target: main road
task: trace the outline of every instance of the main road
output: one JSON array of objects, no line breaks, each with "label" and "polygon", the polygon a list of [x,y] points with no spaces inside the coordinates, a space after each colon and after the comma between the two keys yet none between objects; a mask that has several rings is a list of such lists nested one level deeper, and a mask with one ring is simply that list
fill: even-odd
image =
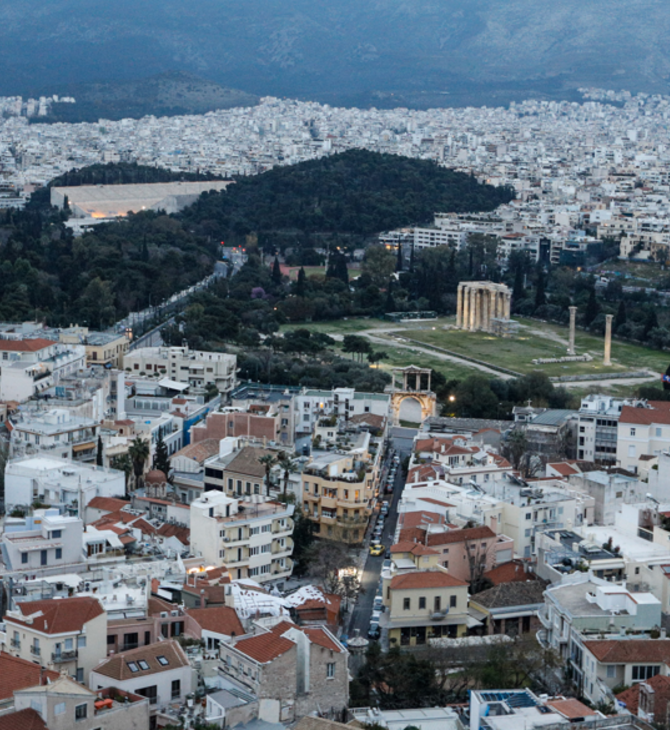
[{"label": "main road", "polygon": [[[351,618],[349,626],[350,639],[358,628],[360,636],[367,637],[374,600],[385,556],[373,556],[369,554],[369,543],[367,539],[363,548],[368,551],[361,581],[361,588]],[[387,548],[393,544],[398,514],[397,510],[398,504],[404,485],[404,474],[400,465],[405,457],[411,452],[412,442],[416,429],[394,428],[391,431],[391,447],[395,449],[400,459],[400,463],[396,472],[392,496],[384,497],[380,495],[380,499],[390,499],[389,510],[382,535],[382,544]],[[373,519],[377,516],[378,512],[374,512]]]}]

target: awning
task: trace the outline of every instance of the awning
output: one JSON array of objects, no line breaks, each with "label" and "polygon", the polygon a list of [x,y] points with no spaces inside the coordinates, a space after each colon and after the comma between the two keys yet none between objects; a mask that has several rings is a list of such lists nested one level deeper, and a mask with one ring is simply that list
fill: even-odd
[{"label": "awning", "polygon": [[74,445],[72,448],[73,452],[78,452],[95,448],[96,444],[92,441],[86,443]]},{"label": "awning", "polygon": [[158,385],[162,387],[170,390],[183,391],[189,388],[191,384],[175,381],[168,378],[164,378],[158,381]]},{"label": "awning", "polygon": [[481,627],[483,624],[483,622],[476,619],[473,616],[469,615],[467,617],[467,623],[466,621],[467,628],[472,628]]}]

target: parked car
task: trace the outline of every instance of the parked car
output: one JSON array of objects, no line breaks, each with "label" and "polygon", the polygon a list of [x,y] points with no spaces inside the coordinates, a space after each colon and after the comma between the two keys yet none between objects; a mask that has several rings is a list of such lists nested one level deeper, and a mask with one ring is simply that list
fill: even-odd
[{"label": "parked car", "polygon": [[370,546],[369,553],[373,556],[381,556],[384,552],[384,545],[378,542],[373,542]]},{"label": "parked car", "polygon": [[380,629],[378,622],[371,622],[369,628],[368,634],[368,638],[372,640],[378,640],[381,634]]},{"label": "parked car", "polygon": [[383,563],[382,566],[382,570],[389,569],[391,568],[392,564],[392,562],[390,558],[386,558]]},{"label": "parked car", "polygon": [[375,611],[383,611],[383,600],[382,596],[378,595],[379,596],[375,596],[373,607],[374,612]]}]

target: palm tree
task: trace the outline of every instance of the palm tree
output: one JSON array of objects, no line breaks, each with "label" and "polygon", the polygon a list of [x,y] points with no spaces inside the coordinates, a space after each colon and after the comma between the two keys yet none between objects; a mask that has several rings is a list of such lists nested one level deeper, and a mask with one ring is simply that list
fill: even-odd
[{"label": "palm tree", "polygon": [[277,458],[272,454],[267,454],[259,458],[258,461],[264,466],[265,470],[266,495],[269,497],[270,495],[271,479],[270,479],[272,467],[277,463]]},{"label": "palm tree", "polygon": [[297,470],[295,461],[289,455],[284,452],[281,452],[277,461],[278,466],[283,470],[283,494],[286,498],[289,478],[291,473],[295,473]]},{"label": "palm tree", "polygon": [[142,478],[145,464],[150,454],[150,449],[149,442],[138,435],[131,443],[128,449],[128,453],[131,460],[135,479],[135,488],[142,485]]},{"label": "palm tree", "polygon": [[128,481],[133,469],[133,463],[128,453],[126,453],[112,458],[110,466],[114,469],[124,472],[125,478],[125,486],[126,494],[128,491]]}]

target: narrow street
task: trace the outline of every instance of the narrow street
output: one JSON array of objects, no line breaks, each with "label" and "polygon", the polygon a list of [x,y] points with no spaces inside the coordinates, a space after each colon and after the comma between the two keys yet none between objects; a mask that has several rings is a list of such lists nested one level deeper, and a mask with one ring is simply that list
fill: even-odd
[{"label": "narrow street", "polygon": [[[374,600],[385,556],[373,556],[369,554],[369,536],[365,544],[365,548],[367,555],[361,583],[361,589],[351,619],[349,627],[349,636],[353,637],[357,628],[361,636],[367,637]],[[390,440],[400,459],[394,483],[393,495],[380,496],[380,500],[389,499],[389,510],[382,535],[382,543],[387,550],[393,543],[397,520],[397,507],[404,484],[405,477],[400,465],[405,457],[410,454],[412,441],[415,433],[414,429],[394,428],[391,432]],[[378,512],[376,512],[367,533],[371,533]]]}]

